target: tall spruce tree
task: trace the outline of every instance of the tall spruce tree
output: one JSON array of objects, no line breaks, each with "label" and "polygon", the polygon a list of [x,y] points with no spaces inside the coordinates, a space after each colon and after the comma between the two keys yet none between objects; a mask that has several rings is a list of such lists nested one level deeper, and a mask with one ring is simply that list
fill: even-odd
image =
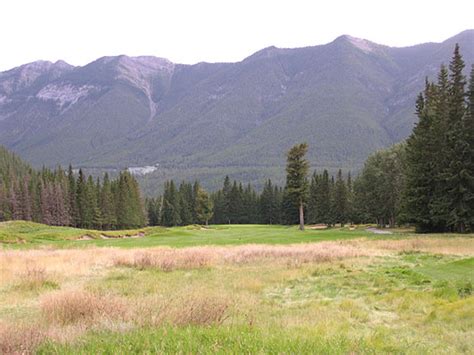
[{"label": "tall spruce tree", "polygon": [[463,233],[469,225],[472,217],[472,212],[469,207],[473,186],[473,177],[470,173],[466,162],[472,158],[469,141],[469,133],[465,131],[465,119],[467,112],[465,101],[465,89],[466,81],[463,71],[465,65],[459,50],[459,45],[456,44],[452,60],[449,65],[450,73],[449,98],[449,128],[447,138],[447,147],[446,151],[449,164],[445,175],[447,188],[446,191],[449,197],[449,204],[448,227],[455,231]]},{"label": "tall spruce tree", "polygon": [[432,231],[441,228],[434,224],[430,208],[433,200],[436,182],[436,178],[432,173],[434,166],[434,156],[436,153],[436,143],[433,137],[433,124],[435,105],[436,89],[434,85],[426,82],[424,94],[419,94],[416,105],[416,113],[419,120],[407,142],[406,197],[406,203],[407,213],[412,221],[416,224],[417,231],[422,232]]},{"label": "tall spruce tree", "polygon": [[470,232],[474,232],[474,162],[474,63],[471,68],[469,84],[467,96],[467,113],[464,120],[464,129],[466,136],[466,141],[468,142],[469,148],[470,153],[469,153],[465,162],[466,170],[466,175],[471,182],[471,186],[470,190],[466,194],[466,199],[468,206],[470,216],[469,227]]},{"label": "tall spruce tree", "polygon": [[180,214],[179,209],[179,198],[175,186],[174,182],[175,181],[171,180],[167,182],[166,181],[163,197],[161,217],[161,224],[165,226],[176,226],[181,224]]},{"label": "tall spruce tree", "polygon": [[261,218],[261,222],[265,224],[272,224],[276,223],[277,211],[277,202],[275,196],[275,190],[270,179],[268,179],[265,183],[263,190],[260,196],[259,206]]},{"label": "tall spruce tree", "polygon": [[325,169],[322,174],[320,178],[320,182],[318,187],[317,198],[316,221],[318,223],[330,224],[330,201],[331,203],[330,185],[329,172]]},{"label": "tall spruce tree", "polygon": [[307,200],[308,190],[308,185],[307,176],[309,167],[309,163],[305,158],[308,148],[306,143],[294,145],[287,153],[287,162],[286,171],[287,175],[286,180],[286,187],[285,187],[288,197],[292,202],[297,204],[299,213],[299,226],[300,230],[304,230],[304,207]]},{"label": "tall spruce tree", "polygon": [[209,221],[212,217],[213,211],[213,207],[212,202],[209,196],[205,190],[200,187],[198,187],[196,191],[196,214],[198,222],[207,226]]},{"label": "tall spruce tree", "polygon": [[342,228],[345,224],[347,217],[347,188],[345,183],[342,177],[342,172],[339,168],[334,188],[334,219],[335,223],[340,223]]},{"label": "tall spruce tree", "polygon": [[307,209],[307,222],[313,224],[318,222],[318,206],[319,202],[318,195],[318,191],[320,184],[320,179],[315,170],[312,176],[309,188],[309,193]]}]

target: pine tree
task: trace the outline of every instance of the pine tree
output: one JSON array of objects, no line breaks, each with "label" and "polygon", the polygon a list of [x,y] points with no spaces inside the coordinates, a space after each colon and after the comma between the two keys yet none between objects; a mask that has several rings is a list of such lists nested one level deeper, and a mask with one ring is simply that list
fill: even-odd
[{"label": "pine tree", "polygon": [[148,225],[152,226],[156,226],[160,224],[160,209],[161,205],[160,203],[161,199],[159,198],[148,198],[150,199],[146,199],[146,206],[148,218]]},{"label": "pine tree", "polygon": [[346,185],[342,177],[342,173],[340,168],[337,175],[337,179],[335,183],[334,190],[334,217],[335,223],[340,223],[342,228],[346,222],[347,216],[347,190]]},{"label": "pine tree", "polygon": [[466,204],[467,202],[470,217],[469,226],[470,231],[474,232],[474,158],[474,65],[471,66],[469,85],[467,95],[467,113],[464,120],[464,131],[466,135],[466,142],[468,142],[469,148],[469,152],[464,163],[466,168],[465,176],[471,181],[470,189],[466,193]]},{"label": "pine tree", "polygon": [[214,211],[213,216],[211,219],[211,223],[214,224],[220,224],[227,223],[227,221],[224,215],[224,201],[223,194],[222,190],[218,190],[218,191],[212,194],[211,195],[211,200],[213,201]]},{"label": "pine tree", "polygon": [[198,186],[196,193],[196,214],[198,222],[207,225],[210,218],[212,217],[213,211],[212,201],[206,191],[199,187]]},{"label": "pine tree", "polygon": [[49,184],[41,183],[40,193],[41,215],[41,221],[43,224],[52,225],[54,224],[54,217],[52,212],[53,210],[53,193],[51,188]]},{"label": "pine tree", "polygon": [[312,176],[309,188],[309,193],[307,211],[307,220],[309,224],[314,224],[318,222],[318,202],[319,204],[318,195],[319,186],[320,184],[319,177],[315,171]]},{"label": "pine tree", "polygon": [[354,220],[354,206],[353,208],[354,200],[354,192],[353,188],[352,177],[350,172],[348,172],[347,179],[347,220],[352,224]]},{"label": "pine tree", "polygon": [[436,179],[433,175],[434,164],[436,151],[436,141],[433,136],[433,124],[435,108],[436,89],[434,85],[426,82],[424,95],[420,93],[417,100],[416,111],[419,121],[415,127],[411,135],[407,140],[407,158],[406,181],[406,204],[407,214],[416,225],[418,231],[423,232],[439,230],[440,226],[435,226],[430,208],[432,204],[436,183]]},{"label": "pine tree", "polygon": [[289,150],[287,156],[287,162],[286,171],[287,175],[286,184],[286,191],[289,199],[298,205],[300,230],[304,230],[304,207],[307,199],[308,189],[308,185],[307,176],[309,167],[309,163],[305,158],[308,148],[307,143],[296,145]]},{"label": "pine tree", "polygon": [[[116,201],[117,225],[121,228],[138,228],[146,224],[146,218],[142,201],[137,181],[128,171],[124,171],[119,174],[118,185],[116,191]],[[178,200],[176,194],[176,190],[174,190],[176,204],[178,204]],[[177,211],[178,215],[179,218],[179,211]]]},{"label": "pine tree", "polygon": [[277,223],[277,202],[275,196],[275,190],[270,179],[265,182],[265,184],[262,192],[260,196],[259,206],[261,218],[262,223],[268,224],[272,224]]},{"label": "pine tree", "polygon": [[237,181],[234,181],[231,189],[228,195],[226,203],[227,215],[228,221],[233,224],[240,223],[241,213],[243,209],[242,192],[242,186],[237,184]]},{"label": "pine tree", "polygon": [[194,221],[194,215],[193,204],[194,206],[193,189],[191,185],[183,181],[180,185],[179,190],[179,205],[180,213],[181,225],[191,225]]},{"label": "pine tree", "polygon": [[472,190],[473,177],[470,173],[466,162],[472,159],[468,135],[469,133],[465,131],[465,119],[466,115],[465,94],[465,88],[466,82],[463,70],[465,65],[459,50],[459,46],[456,44],[453,58],[450,64],[449,107],[449,127],[447,139],[447,159],[449,163],[446,173],[446,183],[447,187],[446,192],[449,197],[449,207],[448,226],[454,230],[463,233],[469,224],[472,214],[469,207]]},{"label": "pine tree", "polygon": [[224,206],[223,213],[224,218],[226,221],[226,223],[230,224],[231,222],[231,216],[232,204],[233,204],[231,195],[232,187],[229,176],[226,176],[224,180],[223,190],[222,188]]},{"label": "pine tree", "polygon": [[165,183],[165,188],[163,197],[161,219],[161,224],[165,226],[175,226],[180,225],[181,221],[180,219],[179,206],[178,195],[173,180],[172,180]]},{"label": "pine tree", "polygon": [[22,219],[22,210],[20,202],[21,202],[20,199],[17,187],[16,188],[16,183],[12,182],[10,186],[9,200],[10,202],[10,214],[12,219],[14,220],[18,220]]},{"label": "pine tree", "polygon": [[102,225],[104,229],[109,230],[115,227],[117,223],[117,220],[114,205],[114,198],[110,181],[109,176],[106,172],[104,175],[102,186],[100,192],[99,204],[102,217]]},{"label": "pine tree", "polygon": [[320,179],[320,183],[318,187],[317,200],[318,201],[315,216],[317,224],[318,223],[330,224],[330,203],[331,199],[330,192],[330,185],[329,174],[327,170],[325,169]]},{"label": "pine tree", "polygon": [[77,226],[83,228],[87,228],[87,220],[88,216],[87,207],[88,207],[87,202],[87,189],[85,177],[83,172],[80,168],[78,175],[76,187],[76,193],[77,199],[76,199],[78,215],[77,222]]},{"label": "pine tree", "polygon": [[29,184],[29,177],[24,177],[22,183],[20,191],[21,196],[20,201],[21,201],[22,219],[27,221],[31,221],[33,218],[33,202],[30,191]]},{"label": "pine tree", "polygon": [[75,227],[80,224],[80,218],[77,205],[77,191],[76,180],[74,174],[73,169],[71,165],[69,165],[68,172],[67,176],[68,176],[68,195],[70,221],[70,225]]}]

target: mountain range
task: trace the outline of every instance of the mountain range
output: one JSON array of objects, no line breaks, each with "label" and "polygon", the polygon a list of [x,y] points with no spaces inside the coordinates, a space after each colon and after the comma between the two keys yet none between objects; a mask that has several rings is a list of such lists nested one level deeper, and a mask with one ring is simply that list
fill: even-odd
[{"label": "mountain range", "polygon": [[269,177],[281,182],[284,175],[285,152],[295,143],[306,141],[310,146],[308,157],[313,167],[357,171],[370,153],[400,141],[409,135],[415,122],[414,107],[416,95],[423,87],[426,76],[434,80],[442,62],[447,64],[451,58],[455,43],[459,44],[468,69],[474,61],[474,30],[467,30],[441,43],[427,43],[409,47],[395,48],[344,35],[325,45],[291,49],[268,47],[237,63],[200,63],[193,65],[175,64],[166,59],[154,57],[104,57],[84,66],[73,66],[61,61],[55,62],[37,61],[0,73],[0,143],[17,153],[35,166],[73,165],[101,171],[146,166],[156,167],[142,181],[146,189],[152,190],[166,178],[187,179],[199,178],[207,188],[214,188],[226,174],[247,182],[258,183]]}]

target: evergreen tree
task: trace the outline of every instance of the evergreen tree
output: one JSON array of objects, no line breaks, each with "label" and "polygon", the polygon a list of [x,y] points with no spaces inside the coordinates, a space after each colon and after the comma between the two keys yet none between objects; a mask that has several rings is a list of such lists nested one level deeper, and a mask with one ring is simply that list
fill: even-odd
[{"label": "evergreen tree", "polygon": [[352,177],[350,172],[348,172],[347,179],[347,221],[352,224],[354,220],[354,206],[353,208],[354,200],[354,194],[352,181]]},{"label": "evergreen tree", "polygon": [[33,202],[30,191],[29,184],[29,177],[25,177],[22,182],[20,191],[21,197],[20,202],[22,213],[22,219],[26,221],[31,221],[33,218]]},{"label": "evergreen tree", "polygon": [[472,198],[474,177],[470,171],[467,162],[472,159],[472,153],[469,141],[469,132],[465,131],[466,106],[465,101],[465,89],[466,81],[463,71],[465,65],[460,53],[458,44],[456,44],[454,55],[449,67],[450,71],[449,100],[449,128],[447,136],[447,147],[446,151],[449,164],[446,170],[446,192],[449,197],[449,202],[446,209],[449,209],[448,222],[448,227],[455,231],[463,233],[469,225],[473,212],[469,207]]},{"label": "evergreen tree", "polygon": [[334,190],[334,217],[335,223],[340,223],[342,228],[347,220],[347,188],[345,183],[342,177],[342,173],[340,168],[337,175],[337,179],[335,183]]},{"label": "evergreen tree", "polygon": [[87,228],[88,211],[87,210],[88,206],[87,197],[88,199],[87,192],[87,188],[86,183],[85,176],[81,168],[78,173],[78,177],[76,187],[76,192],[77,200],[78,221],[77,225],[82,228]]},{"label": "evergreen tree", "polygon": [[467,201],[470,216],[469,227],[470,231],[474,232],[474,181],[473,183],[474,175],[474,65],[471,66],[469,85],[467,96],[467,112],[464,121],[464,131],[466,135],[466,142],[468,142],[470,152],[466,158],[465,165],[466,169],[466,177],[471,180],[471,188],[466,193],[466,203]]},{"label": "evergreen tree", "polygon": [[109,230],[114,228],[117,224],[117,220],[114,205],[115,203],[109,176],[106,172],[104,175],[103,182],[100,192],[99,204],[102,217],[102,225],[104,229]]},{"label": "evergreen tree", "polygon": [[180,185],[179,190],[179,207],[180,213],[181,225],[189,225],[193,223],[195,219],[194,216],[195,212],[194,211],[194,206],[193,187],[189,184],[183,181]]},{"label": "evergreen tree", "polygon": [[277,208],[278,208],[275,194],[275,190],[270,179],[265,182],[265,184],[262,192],[260,196],[259,206],[261,218],[262,223],[268,224],[272,224],[277,223]]},{"label": "evergreen tree", "polygon": [[173,180],[172,180],[165,183],[165,188],[163,197],[161,219],[161,224],[165,226],[175,226],[180,225],[181,222],[179,210],[179,204],[178,195]]},{"label": "evergreen tree", "polygon": [[433,123],[435,107],[436,88],[431,84],[426,82],[424,94],[420,94],[417,99],[416,112],[419,120],[407,142],[406,197],[406,202],[407,214],[416,225],[418,231],[423,232],[440,229],[440,226],[435,226],[430,209],[435,191],[436,179],[433,175],[434,164],[436,152],[436,141],[433,137]]},{"label": "evergreen tree", "polygon": [[329,174],[326,168],[320,178],[320,182],[318,187],[317,198],[316,198],[318,202],[316,206],[315,219],[317,220],[314,222],[319,223],[330,224],[330,197],[331,199],[330,192],[330,185]]},{"label": "evergreen tree", "polygon": [[233,205],[231,193],[232,191],[232,187],[229,176],[225,176],[224,183],[222,191],[223,195],[223,215],[226,222],[226,223],[230,224],[231,222],[231,217],[232,203]]},{"label": "evergreen tree", "polygon": [[[117,190],[117,195],[116,199],[117,203],[117,223],[119,228],[137,228],[146,224],[146,219],[137,181],[133,177],[128,171],[122,171],[119,176]],[[178,204],[178,200],[176,194],[176,190],[174,190],[175,198],[176,199],[175,203]],[[178,216],[179,218],[179,211]]]},{"label": "evergreen tree", "polygon": [[309,224],[314,224],[318,222],[318,204],[319,202],[318,197],[318,193],[320,182],[319,177],[315,171],[312,176],[309,188],[309,193],[307,211],[307,220]]},{"label": "evergreen tree", "polygon": [[304,230],[304,206],[307,200],[308,188],[307,173],[308,175],[309,163],[305,158],[308,148],[307,143],[296,145],[290,149],[287,155],[287,162],[286,171],[287,175],[286,184],[286,190],[288,198],[294,203],[298,204],[300,230]]},{"label": "evergreen tree", "polygon": [[229,223],[240,223],[241,215],[243,209],[242,192],[242,186],[237,184],[237,181],[234,181],[226,202],[227,216]]},{"label": "evergreen tree", "polygon": [[216,224],[220,224],[227,223],[227,221],[224,215],[224,201],[222,189],[217,191],[211,195],[211,199],[213,203],[214,209],[213,217],[211,219],[211,223]]},{"label": "evergreen tree", "polygon": [[212,201],[206,191],[199,187],[198,186],[196,193],[196,211],[197,221],[202,224],[203,222],[207,227],[209,219],[212,217],[213,211]]},{"label": "evergreen tree", "polygon": [[80,225],[80,218],[77,205],[77,189],[76,182],[72,166],[69,164],[68,173],[68,192],[69,196],[68,199],[69,205],[70,225],[75,227]]}]

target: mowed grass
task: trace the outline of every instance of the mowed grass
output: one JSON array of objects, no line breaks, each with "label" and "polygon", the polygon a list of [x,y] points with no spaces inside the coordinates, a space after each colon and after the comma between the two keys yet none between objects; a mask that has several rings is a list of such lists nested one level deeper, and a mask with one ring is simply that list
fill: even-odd
[{"label": "mowed grass", "polygon": [[[27,244],[9,244],[0,251],[0,353],[82,354],[165,353],[309,353],[332,354],[359,353],[434,353],[439,354],[471,353],[474,346],[474,238],[470,235],[434,235],[415,237],[410,232],[378,237],[362,230],[351,231],[344,229],[299,232],[293,228],[277,226],[218,226],[208,230],[192,226],[180,228],[148,230],[145,237],[136,239],[58,240],[42,242],[33,236]],[[65,238],[81,236],[67,232]]]},{"label": "mowed grass", "polygon": [[[367,231],[362,227],[351,231],[349,227],[341,228],[332,228],[325,230],[314,230],[308,229],[302,232],[295,226],[245,225],[218,225],[205,228],[198,225],[171,228],[157,227],[149,227],[135,230],[113,231],[102,231],[88,230],[66,227],[53,227],[31,222],[18,221],[0,223],[0,246],[7,248],[29,248],[50,245],[59,248],[75,248],[87,246],[103,246],[128,248],[161,246],[186,247],[204,245],[239,245],[252,243],[257,244],[287,244],[335,240],[353,239],[363,237],[382,238]],[[140,234],[144,236],[137,238],[126,238],[130,236],[136,236]],[[395,233],[392,238],[403,234]]]}]

